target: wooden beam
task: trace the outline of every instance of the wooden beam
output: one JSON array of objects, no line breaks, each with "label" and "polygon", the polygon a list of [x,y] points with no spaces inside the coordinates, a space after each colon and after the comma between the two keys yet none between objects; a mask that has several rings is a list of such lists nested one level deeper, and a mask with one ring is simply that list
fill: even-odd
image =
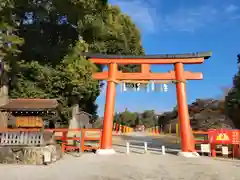
[{"label": "wooden beam", "polygon": [[92,58],[89,60],[93,63],[98,64],[108,64],[112,63],[123,64],[174,64],[180,62],[180,63],[189,64],[200,64],[204,62],[204,58],[188,58],[164,59],[119,59],[110,59],[96,58]]},{"label": "wooden beam", "polygon": [[[130,83],[137,84],[138,83],[143,84],[147,84],[151,81],[147,80],[121,80],[116,82],[121,83]],[[172,80],[154,80],[154,84],[169,84],[173,82]]]},{"label": "wooden beam", "polygon": [[150,65],[148,64],[141,64],[141,73],[149,73],[150,71]]},{"label": "wooden beam", "polygon": [[[117,75],[117,80],[175,80],[175,75],[174,71],[169,71],[171,72],[163,73],[126,73],[118,72]],[[185,71],[184,74],[186,80],[199,80],[203,79],[203,74],[199,72],[193,72]],[[93,74],[93,78],[97,80],[107,80],[108,78],[108,72],[106,71],[102,72]]]}]

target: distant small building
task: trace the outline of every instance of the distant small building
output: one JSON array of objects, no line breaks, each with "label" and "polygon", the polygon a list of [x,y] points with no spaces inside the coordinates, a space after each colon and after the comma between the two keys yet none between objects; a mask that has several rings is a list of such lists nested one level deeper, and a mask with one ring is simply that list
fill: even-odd
[{"label": "distant small building", "polygon": [[80,111],[76,114],[76,118],[79,123],[79,126],[82,128],[92,128],[93,126],[92,120],[93,116],[90,114],[84,111]]},{"label": "distant small building", "polygon": [[[0,111],[3,112],[8,112],[8,127],[27,128],[39,128],[44,127],[44,121],[43,117],[46,116],[50,116],[54,117],[57,116],[57,112],[58,102],[56,99],[10,99],[6,105],[0,106]],[[47,121],[48,125],[52,123],[51,122]]]},{"label": "distant small building", "polygon": [[136,125],[136,126],[135,130],[138,131],[144,131],[145,130],[145,126],[143,125]]}]

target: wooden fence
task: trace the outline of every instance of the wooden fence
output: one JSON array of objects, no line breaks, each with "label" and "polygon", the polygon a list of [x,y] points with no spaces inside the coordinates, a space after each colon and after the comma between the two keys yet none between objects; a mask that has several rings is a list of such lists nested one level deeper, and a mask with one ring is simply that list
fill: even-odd
[{"label": "wooden fence", "polygon": [[43,135],[39,132],[2,132],[4,133],[0,133],[0,145],[28,145],[37,146],[43,144]]},{"label": "wooden fence", "polygon": [[[63,152],[75,150],[78,150],[82,152],[87,151],[94,151],[99,149],[101,139],[102,131],[101,129],[46,129],[42,130],[40,129],[26,129],[20,128],[18,129],[0,129],[0,146],[8,146],[19,145],[36,146],[43,145],[44,143],[43,131],[46,132],[52,132],[55,138],[61,145]],[[233,157],[240,157],[240,130],[218,129],[210,130],[206,132],[198,131],[193,131],[195,142],[196,148],[199,153],[206,153],[214,157],[219,153],[225,156],[231,155]],[[162,133],[157,131],[153,131],[156,133]],[[127,129],[126,132],[130,132]]]},{"label": "wooden fence", "polygon": [[73,150],[78,150],[83,152],[85,151],[92,150],[96,150],[99,148],[100,144],[101,137],[102,131],[101,129],[43,129],[45,130],[37,129],[30,129],[21,128],[17,129],[0,129],[0,146],[12,146],[17,145],[38,146],[44,144],[44,138],[43,131],[48,132],[52,132],[56,140],[60,142],[62,149],[63,152]]}]

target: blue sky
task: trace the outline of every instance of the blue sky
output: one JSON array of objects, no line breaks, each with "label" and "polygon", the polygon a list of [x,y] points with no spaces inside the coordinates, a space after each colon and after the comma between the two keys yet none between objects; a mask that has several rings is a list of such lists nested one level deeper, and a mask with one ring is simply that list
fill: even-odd
[{"label": "blue sky", "polygon": [[[189,65],[185,66],[185,70],[199,72],[203,72],[204,80],[194,81],[188,81],[187,86],[187,94],[189,104],[197,98],[219,98],[222,94],[222,87],[232,87],[232,79],[237,70],[237,54],[240,53],[239,45],[240,39],[240,0],[197,0],[199,1],[188,0],[110,0],[110,4],[119,5],[122,11],[130,16],[137,25],[141,32],[143,45],[146,54],[183,53],[205,51],[212,51],[212,57],[203,64],[199,65]],[[159,113],[170,110],[176,105],[176,94],[174,85],[169,85],[169,91],[165,93],[161,92],[152,92],[148,93],[140,92],[121,92],[118,86],[115,108],[115,112],[120,112],[127,108],[131,111],[141,112],[145,110],[154,110]],[[104,87],[100,97],[96,100],[99,107],[98,111],[99,115],[103,115],[105,102],[105,96],[106,92]],[[166,72],[174,68],[169,65],[159,65],[157,66],[151,66],[152,71],[157,72]]]}]

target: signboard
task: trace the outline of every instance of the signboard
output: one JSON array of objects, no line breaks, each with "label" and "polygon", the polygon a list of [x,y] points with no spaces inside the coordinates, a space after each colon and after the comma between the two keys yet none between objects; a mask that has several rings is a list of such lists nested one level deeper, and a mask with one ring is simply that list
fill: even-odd
[{"label": "signboard", "polygon": [[46,150],[45,150],[43,154],[44,154],[44,162],[51,162],[51,152]]},{"label": "signboard", "polygon": [[17,117],[16,118],[16,126],[19,127],[43,127],[44,123],[43,122],[42,117],[36,116],[19,116]]},{"label": "signboard", "polygon": [[210,144],[201,144],[201,152],[206,153],[210,153],[211,152],[210,149]]},{"label": "signboard", "polygon": [[240,130],[232,130],[232,144],[240,144]]},{"label": "signboard", "polygon": [[224,155],[228,155],[229,154],[228,147],[226,146],[222,146],[222,154]]},{"label": "signboard", "polygon": [[220,129],[218,130],[209,130],[209,142],[213,144],[232,144],[233,142],[232,134],[232,130],[224,129]]},{"label": "signboard", "polygon": [[225,133],[221,133],[217,135],[216,140],[219,141],[229,141],[230,140],[228,135]]}]

